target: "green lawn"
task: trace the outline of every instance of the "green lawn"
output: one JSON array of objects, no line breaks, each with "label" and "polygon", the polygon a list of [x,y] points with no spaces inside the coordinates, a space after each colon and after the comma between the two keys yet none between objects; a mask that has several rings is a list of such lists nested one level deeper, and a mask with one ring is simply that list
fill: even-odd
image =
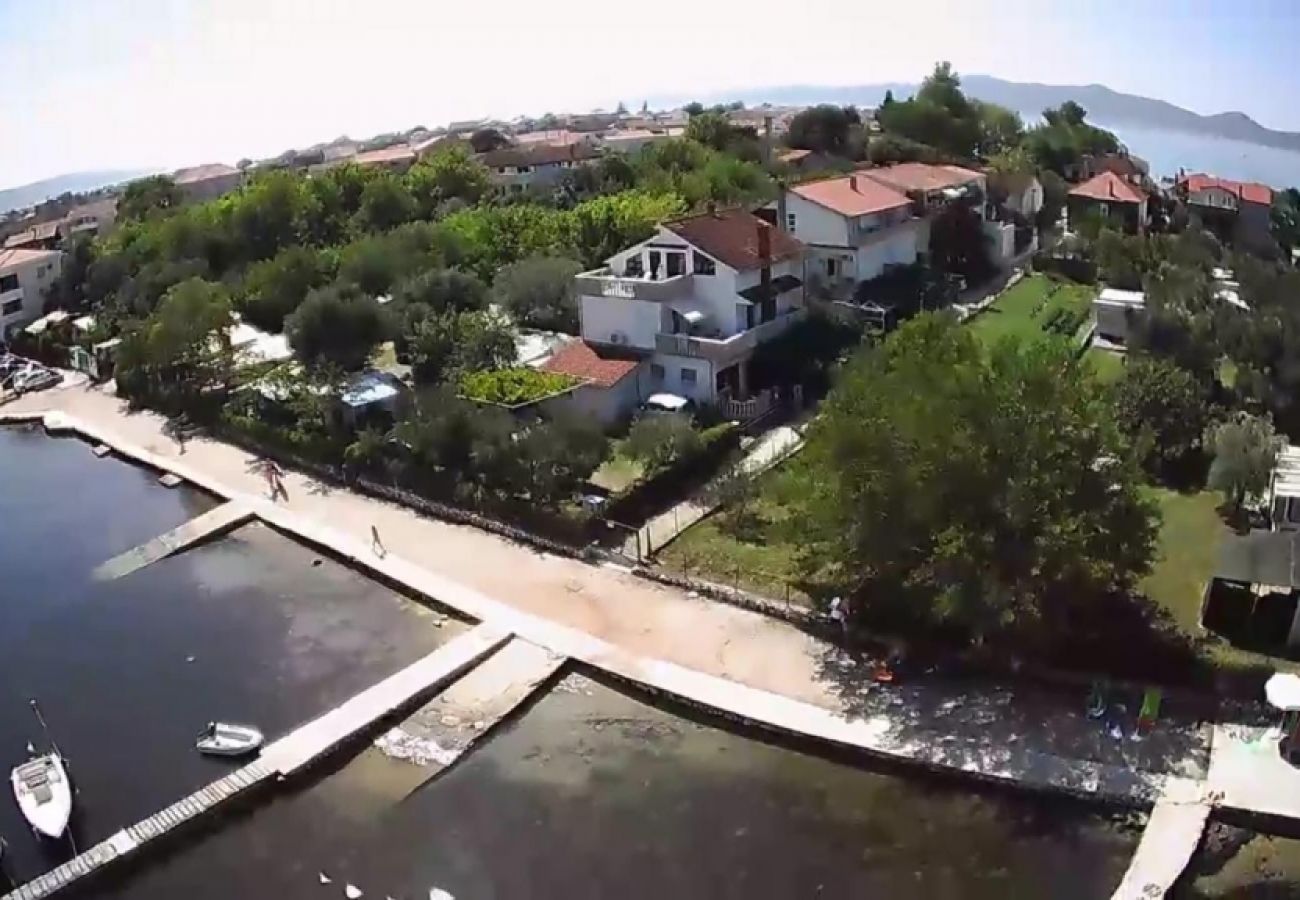
[{"label": "green lawn", "polygon": [[1113,383],[1123,376],[1125,361],[1124,354],[1094,347],[1087,351],[1086,356],[1092,363],[1099,379],[1105,383]]},{"label": "green lawn", "polygon": [[1024,278],[1008,289],[987,309],[971,320],[970,326],[981,341],[991,344],[1004,337],[1011,335],[1030,338],[1046,333],[1046,325],[1057,310],[1084,311],[1095,297],[1095,289],[1090,286],[1052,280],[1044,275],[1033,275]]},{"label": "green lawn", "polygon": [[617,447],[588,479],[591,483],[612,493],[618,493],[628,488],[644,475],[644,467],[642,463],[622,454]]},{"label": "green lawn", "polygon": [[1216,509],[1222,497],[1215,491],[1184,493],[1154,487],[1147,490],[1158,502],[1163,519],[1156,559],[1152,572],[1141,582],[1140,588],[1150,598],[1170,613],[1180,630],[1188,634],[1198,634],[1198,618],[1203,592],[1217,562],[1219,543],[1228,531]]}]

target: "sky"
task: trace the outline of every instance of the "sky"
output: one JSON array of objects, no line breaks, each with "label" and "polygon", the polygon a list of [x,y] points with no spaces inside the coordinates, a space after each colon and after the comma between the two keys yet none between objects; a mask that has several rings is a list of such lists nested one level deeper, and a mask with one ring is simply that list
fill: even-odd
[{"label": "sky", "polygon": [[1240,109],[1270,128],[1300,131],[1300,4],[1292,0],[1094,0],[1088,4],[1064,0],[925,0],[899,3],[867,0],[663,0],[636,4],[611,0],[451,2],[447,0],[0,0],[0,176],[0,188],[79,170],[164,168],[269,156],[346,134],[354,138],[465,119],[640,105],[647,96],[708,94],[771,85],[846,85],[919,80],[942,58],[963,72],[1056,84],[1103,83],[1115,89],[1160,98],[1203,113]]}]

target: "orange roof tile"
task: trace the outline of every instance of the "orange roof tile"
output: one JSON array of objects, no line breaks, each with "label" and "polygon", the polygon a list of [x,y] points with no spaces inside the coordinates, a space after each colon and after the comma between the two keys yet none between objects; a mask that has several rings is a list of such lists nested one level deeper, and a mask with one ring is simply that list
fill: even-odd
[{"label": "orange roof tile", "polygon": [[907,196],[894,189],[869,178],[863,172],[853,175],[804,183],[791,188],[792,192],[810,201],[845,216],[854,217],[910,206],[912,202]]},{"label": "orange roof tile", "polygon": [[1190,192],[1197,192],[1210,188],[1219,188],[1234,194],[1244,201],[1258,204],[1271,205],[1273,192],[1271,188],[1266,185],[1258,183],[1232,181],[1201,173],[1187,175],[1181,184]]},{"label": "orange roof tile", "polygon": [[1104,202],[1118,202],[1138,204],[1147,199],[1146,194],[1111,171],[1104,171],[1070,190],[1068,195]]},{"label": "orange roof tile", "polygon": [[572,376],[604,388],[611,387],[633,372],[640,363],[640,359],[630,355],[626,352],[597,347],[582,340],[577,339],[559,348],[541,367],[544,371]]},{"label": "orange roof tile", "polygon": [[759,231],[764,230],[769,236],[769,262],[777,262],[800,257],[804,249],[802,243],[744,209],[735,208],[710,212],[665,222],[664,227],[730,268],[740,271],[761,267],[764,263],[759,246]]},{"label": "orange roof tile", "polygon": [[982,173],[952,165],[933,165],[916,162],[908,162],[859,172],[889,187],[904,192],[918,191],[927,193],[965,185],[982,177]]}]

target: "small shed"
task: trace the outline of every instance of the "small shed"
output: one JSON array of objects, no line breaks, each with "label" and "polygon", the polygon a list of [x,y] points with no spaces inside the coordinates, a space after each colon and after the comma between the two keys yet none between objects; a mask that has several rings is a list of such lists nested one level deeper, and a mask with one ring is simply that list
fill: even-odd
[{"label": "small shed", "polygon": [[342,419],[344,423],[354,427],[362,427],[371,422],[389,424],[396,419],[409,394],[409,389],[393,373],[371,370],[354,376],[348,380],[338,399]]},{"label": "small shed", "polygon": [[[1280,641],[1284,630],[1287,647],[1300,646],[1300,610],[1296,602],[1300,586],[1300,532],[1254,530],[1244,535],[1228,535],[1221,544],[1218,563],[1207,592],[1203,623],[1220,631],[1248,633],[1253,637],[1261,632],[1257,625],[1268,624],[1271,641]],[[1267,623],[1256,622],[1262,603],[1268,603]]]},{"label": "small shed", "polygon": [[1097,334],[1109,341],[1126,343],[1130,335],[1133,319],[1145,311],[1145,295],[1139,291],[1122,290],[1108,287],[1101,290],[1094,303],[1094,312],[1097,324]]}]

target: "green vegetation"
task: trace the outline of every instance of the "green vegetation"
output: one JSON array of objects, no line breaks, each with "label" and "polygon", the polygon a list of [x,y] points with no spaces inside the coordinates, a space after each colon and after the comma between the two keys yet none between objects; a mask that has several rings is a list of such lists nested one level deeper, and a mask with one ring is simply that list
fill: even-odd
[{"label": "green vegetation", "polygon": [[1147,495],[1158,504],[1162,522],[1155,561],[1150,572],[1139,582],[1139,590],[1170,615],[1180,631],[1187,635],[1197,635],[1200,606],[1206,585],[1217,562],[1219,542],[1230,532],[1217,511],[1223,497],[1213,490],[1183,493],[1168,489],[1152,487],[1146,490]]},{"label": "green vegetation", "polygon": [[1035,338],[1045,334],[1072,336],[1089,314],[1089,308],[1096,291],[1089,286],[1058,280],[1039,274],[1023,278],[1008,289],[988,308],[971,321],[969,327],[979,340],[989,347],[1008,335],[1024,339]]},{"label": "green vegetation", "polygon": [[1123,377],[1125,366],[1125,358],[1123,354],[1099,348],[1093,347],[1088,350],[1085,355],[1092,365],[1099,381],[1105,384],[1113,384]]},{"label": "green vegetation", "polygon": [[465,373],[460,380],[461,395],[469,399],[509,406],[515,406],[533,402],[568,389],[578,383],[578,379],[563,374],[543,372],[528,367]]}]

